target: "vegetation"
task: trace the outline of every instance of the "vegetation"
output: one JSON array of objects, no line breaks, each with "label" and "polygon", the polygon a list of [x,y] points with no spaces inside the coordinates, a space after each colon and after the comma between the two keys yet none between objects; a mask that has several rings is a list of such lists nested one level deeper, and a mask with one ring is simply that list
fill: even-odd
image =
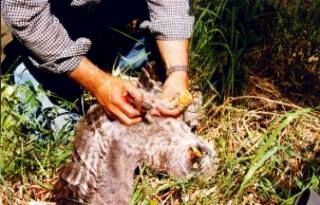
[{"label": "vegetation", "polygon": [[[299,193],[309,188],[320,193],[320,94],[320,1],[280,0],[253,1],[249,0],[241,1],[196,0],[193,5],[196,17],[195,30],[191,48],[191,68],[192,84],[199,85],[205,95],[204,109],[206,113],[197,132],[205,138],[215,142],[221,162],[218,175],[192,179],[188,181],[181,181],[158,174],[146,167],[141,167],[135,178],[135,190],[131,204],[188,204],[192,205],[233,204],[293,204]],[[43,91],[30,85],[15,86],[10,83],[10,75],[2,75],[1,80],[0,192],[0,201],[5,204],[23,204],[31,200],[51,201],[51,189],[57,177],[57,170],[66,161],[70,159],[74,124],[75,120],[71,119],[57,132],[52,132],[52,120],[59,114],[55,108],[41,110],[36,96],[42,95]],[[61,105],[70,110],[73,105],[60,99]]]}]

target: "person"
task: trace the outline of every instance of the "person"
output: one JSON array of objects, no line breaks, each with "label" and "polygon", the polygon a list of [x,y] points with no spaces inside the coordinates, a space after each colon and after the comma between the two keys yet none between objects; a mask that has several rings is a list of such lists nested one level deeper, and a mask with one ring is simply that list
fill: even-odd
[{"label": "person", "polygon": [[[111,27],[123,23],[122,18],[129,18],[141,16],[140,27],[148,30],[151,35],[155,40],[163,64],[166,69],[167,74],[162,95],[163,98],[171,98],[188,89],[188,43],[192,34],[194,18],[191,13],[191,2],[187,0],[147,0],[143,1],[113,0],[68,0],[64,1],[50,0],[3,0],[1,4],[2,15],[14,35],[22,45],[28,49],[31,61],[40,69],[61,75],[66,75],[72,79],[94,95],[99,103],[103,106],[107,114],[111,115],[125,124],[130,125],[141,122],[140,110],[132,104],[128,97],[139,103],[144,98],[137,88],[129,82],[112,76],[103,70],[103,66],[99,66],[99,60],[95,61],[95,56],[106,56],[94,48],[101,46],[95,41],[100,34],[100,41],[102,35],[95,30],[104,30],[107,23],[109,32]],[[177,116],[182,111],[178,108],[169,110],[163,107],[159,106],[154,114],[164,116]],[[141,15],[144,7],[148,15]],[[102,37],[103,41],[108,43],[108,38]],[[131,16],[132,12],[137,8],[137,12]],[[109,23],[114,21],[118,24]],[[82,13],[83,9],[87,13]]]}]

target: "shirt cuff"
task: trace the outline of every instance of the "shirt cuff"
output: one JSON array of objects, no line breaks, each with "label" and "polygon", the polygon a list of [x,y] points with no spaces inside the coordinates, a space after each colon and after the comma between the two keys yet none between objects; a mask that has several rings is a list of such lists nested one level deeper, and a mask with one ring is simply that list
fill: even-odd
[{"label": "shirt cuff", "polygon": [[64,49],[58,57],[54,60],[43,63],[36,63],[36,65],[40,68],[45,69],[51,72],[56,73],[68,73],[74,70],[79,64],[83,56],[86,55],[91,47],[91,42],[89,39],[85,38],[80,38],[75,41],[70,41],[70,45]]},{"label": "shirt cuff", "polygon": [[140,28],[144,29],[149,28],[150,32],[154,34],[156,39],[161,40],[183,40],[191,38],[193,32],[194,18],[193,16],[174,16],[172,17],[163,17],[159,19],[156,19],[152,21],[145,21],[140,24]]}]

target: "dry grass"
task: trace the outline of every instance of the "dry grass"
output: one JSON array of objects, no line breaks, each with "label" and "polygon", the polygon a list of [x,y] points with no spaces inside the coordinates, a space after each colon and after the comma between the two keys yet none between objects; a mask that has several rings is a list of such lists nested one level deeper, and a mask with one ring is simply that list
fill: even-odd
[{"label": "dry grass", "polygon": [[[256,13],[259,9],[253,11],[252,8],[263,8],[264,5],[255,4],[247,10],[252,5],[240,6],[229,1],[230,7],[226,8],[228,1],[214,1],[218,4],[196,1],[198,22],[192,46],[193,81],[202,87],[207,100],[204,104],[205,115],[197,132],[204,138],[214,141],[219,152],[220,164],[218,175],[214,177],[202,177],[186,181],[170,178],[162,173],[156,173],[146,167],[140,167],[135,178],[135,191],[133,195],[132,204],[168,205],[181,204],[196,205],[293,204],[297,194],[310,187],[320,193],[320,94],[319,28],[311,25],[313,16],[317,17],[319,11],[307,9],[308,19],[295,14],[310,1],[305,1],[300,8],[301,1],[277,1],[278,6],[272,9],[288,9],[289,14],[279,12],[269,16],[270,12],[264,13]],[[36,141],[28,143],[30,130],[22,130],[20,125],[29,125],[23,114],[17,112],[17,91],[8,95],[4,92],[9,87],[6,79],[1,77],[1,125],[7,128],[1,127],[0,148],[1,157],[5,156],[0,161],[0,204],[27,204],[31,201],[52,201],[50,190],[57,176],[57,169],[70,155],[70,144],[72,140],[69,131],[61,134],[61,138],[51,140],[49,132],[48,143],[42,144]],[[254,19],[266,28],[269,36],[263,36],[263,40],[251,47],[246,47],[255,36],[250,36],[255,29]],[[224,98],[224,94],[234,93],[238,88],[239,82],[246,87],[245,95]],[[244,79],[238,78],[241,72],[246,74]],[[37,156],[39,161],[35,163],[34,156]],[[320,5],[318,0],[312,4]],[[242,20],[243,12],[247,18]],[[297,8],[295,2],[300,3]],[[222,105],[216,102],[223,101]],[[30,96],[37,95],[32,92]]]},{"label": "dry grass", "polygon": [[[222,105],[207,104],[205,115],[197,132],[204,138],[214,141],[217,147],[221,163],[218,175],[214,177],[205,177],[183,181],[170,178],[164,174],[156,173],[146,167],[141,167],[135,179],[136,186],[132,204],[188,204],[192,205],[207,204],[292,204],[296,193],[309,187],[313,187],[316,191],[320,191],[319,187],[320,181],[320,113],[310,108],[306,109],[293,103],[282,95],[280,91],[267,80],[254,76],[249,76],[248,96],[228,97]],[[50,189],[55,182],[56,172],[48,172],[48,178],[41,180],[35,180],[30,172],[24,180],[11,184],[10,180],[2,179],[4,183],[0,188],[0,197],[3,204],[27,204],[31,201],[48,201],[52,200]]]},{"label": "dry grass", "polygon": [[[319,191],[320,161],[320,112],[301,108],[297,105],[279,100],[271,99],[264,96],[243,96],[239,97],[228,98],[224,104],[210,108],[203,122],[202,126],[198,131],[205,138],[215,141],[220,154],[221,166],[217,177],[191,181],[183,184],[168,180],[151,179],[156,175],[149,175],[141,177],[143,183],[138,185],[139,193],[143,192],[145,197],[156,201],[160,204],[267,204],[294,203],[289,198],[302,189],[311,186]],[[165,192],[156,190],[165,185],[168,187]],[[310,181],[299,188],[299,181]],[[252,172],[249,177],[248,172]],[[275,139],[270,140],[271,136]]]}]

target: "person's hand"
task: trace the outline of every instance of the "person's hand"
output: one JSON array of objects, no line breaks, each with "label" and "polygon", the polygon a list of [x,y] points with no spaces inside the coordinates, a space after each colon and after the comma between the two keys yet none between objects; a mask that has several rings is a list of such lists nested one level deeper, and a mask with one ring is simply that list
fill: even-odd
[{"label": "person's hand", "polygon": [[[178,97],[184,92],[188,90],[188,77],[187,72],[183,71],[177,71],[172,73],[171,73],[166,80],[164,85],[163,90],[161,97],[162,99],[170,101],[171,100]],[[177,106],[171,109],[168,108],[160,104],[157,107],[156,111],[153,111],[152,115],[163,116],[167,116],[176,117],[182,113],[183,109],[183,108]]]},{"label": "person's hand", "polygon": [[104,80],[93,92],[93,93],[98,101],[103,107],[108,114],[124,123],[124,124],[129,125],[135,124],[141,121],[140,112],[134,105],[142,103],[143,97],[141,93],[134,85],[127,81],[123,80],[107,75]]},{"label": "person's hand", "polygon": [[[167,69],[173,66],[182,65],[188,66],[189,47],[189,43],[188,39],[178,40],[162,40],[158,39],[156,41],[164,64]],[[161,97],[166,100],[171,100],[175,98],[180,96],[181,93],[187,91],[188,87],[188,77],[187,72],[183,71],[177,71],[170,73],[166,80],[164,85],[164,89]],[[183,108],[178,106],[177,108],[169,109],[164,106],[159,105],[156,110],[151,114],[162,116],[167,116],[176,117],[182,113]]]},{"label": "person's hand", "polygon": [[127,125],[131,125],[137,123],[141,121],[140,112],[136,105],[142,104],[143,98],[142,93],[132,84],[130,82],[113,77],[106,73],[101,70],[96,66],[89,60],[87,58],[83,57],[80,63],[75,70],[74,70],[68,75],[93,94],[104,109],[106,113],[119,120],[123,123]]}]

